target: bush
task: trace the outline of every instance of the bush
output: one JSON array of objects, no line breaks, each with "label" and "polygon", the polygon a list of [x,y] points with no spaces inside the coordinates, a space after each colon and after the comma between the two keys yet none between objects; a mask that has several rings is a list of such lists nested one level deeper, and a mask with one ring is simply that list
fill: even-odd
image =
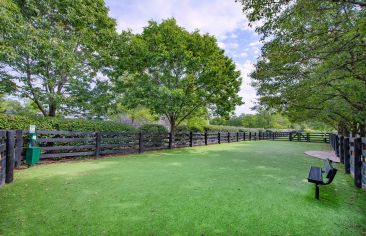
[{"label": "bush", "polygon": [[186,125],[181,125],[176,128],[176,133],[187,133],[193,130],[189,130],[191,129]]},{"label": "bush", "polygon": [[140,132],[153,133],[167,133],[168,131],[165,126],[157,124],[145,124],[138,128],[139,133]]},{"label": "bush", "polygon": [[25,130],[29,130],[29,125],[33,124],[37,126],[37,130],[54,130],[77,131],[91,132],[98,131],[107,131],[132,132],[136,130],[134,127],[127,125],[115,122],[107,121],[100,121],[81,119],[66,119],[54,117],[23,116],[17,115],[8,115],[0,114],[0,129]]},{"label": "bush", "polygon": [[242,127],[232,126],[210,125],[209,125],[206,127],[206,131],[209,132],[244,132],[249,130]]}]

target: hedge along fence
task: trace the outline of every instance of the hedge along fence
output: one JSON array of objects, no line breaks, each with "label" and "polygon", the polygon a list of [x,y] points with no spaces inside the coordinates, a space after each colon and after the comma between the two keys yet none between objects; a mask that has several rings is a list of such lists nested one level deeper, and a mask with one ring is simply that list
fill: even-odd
[{"label": "hedge along fence", "polygon": [[0,130],[24,130],[28,129],[30,125],[35,125],[40,130],[60,130],[65,131],[65,130],[85,132],[106,131],[117,132],[136,132],[135,128],[129,125],[123,124],[117,122],[107,121],[92,120],[82,119],[67,119],[55,117],[24,116],[16,115],[10,115],[0,114]]},{"label": "hedge along fence", "polygon": [[366,192],[366,137],[347,137],[340,135],[334,134],[330,134],[330,143],[337,156],[340,157],[341,163],[345,165],[345,173],[350,174],[354,179],[354,183],[356,188],[363,188]]}]

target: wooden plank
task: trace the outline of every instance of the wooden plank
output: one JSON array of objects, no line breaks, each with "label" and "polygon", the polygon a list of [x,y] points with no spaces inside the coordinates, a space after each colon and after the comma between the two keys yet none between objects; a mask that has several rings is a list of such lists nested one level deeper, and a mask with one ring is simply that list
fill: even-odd
[{"label": "wooden plank", "polygon": [[39,138],[38,141],[39,142],[43,143],[54,142],[86,142],[95,141],[95,138]]},{"label": "wooden plank", "polygon": [[136,153],[139,151],[135,149],[120,149],[118,150],[107,150],[101,151],[101,154],[105,155],[110,154],[121,154]]},{"label": "wooden plank", "polygon": [[105,149],[108,148],[124,147],[136,146],[140,144],[136,142],[137,143],[128,143],[120,144],[122,143],[118,144],[101,144],[101,148]]},{"label": "wooden plank", "polygon": [[53,131],[41,130],[37,130],[37,134],[52,135],[91,135],[89,136],[95,135],[95,132],[86,132],[70,131]]},{"label": "wooden plank", "polygon": [[101,141],[103,142],[110,141],[133,141],[138,140],[138,136],[134,137],[130,137],[124,138],[120,137],[116,138],[106,138],[102,137]]},{"label": "wooden plank", "polygon": [[41,150],[47,151],[51,151],[68,150],[75,150],[86,149],[90,149],[95,148],[95,145],[79,145],[77,146],[49,146],[41,147],[40,146]]},{"label": "wooden plank", "polygon": [[64,153],[57,153],[45,154],[41,154],[41,159],[51,158],[60,157],[65,157],[82,156],[94,156],[95,154],[95,152],[94,151],[90,151],[88,152],[80,152]]},{"label": "wooden plank", "polygon": [[6,149],[6,144],[0,144],[0,153],[4,152]]}]

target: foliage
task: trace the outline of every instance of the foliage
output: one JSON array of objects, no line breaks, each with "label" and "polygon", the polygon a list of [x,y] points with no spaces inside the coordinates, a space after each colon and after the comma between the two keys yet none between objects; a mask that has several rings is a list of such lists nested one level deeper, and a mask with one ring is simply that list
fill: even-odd
[{"label": "foliage", "polygon": [[38,110],[32,102],[28,101],[25,102],[25,104],[21,104],[19,101],[11,99],[0,99],[0,112],[5,112],[3,111],[8,110],[16,112],[17,115],[34,115],[36,114]]},{"label": "foliage", "polygon": [[167,128],[162,125],[156,124],[145,124],[138,128],[139,133],[140,132],[151,133],[166,133],[168,132]]},{"label": "foliage", "polygon": [[204,132],[209,123],[207,119],[199,117],[191,117],[187,122],[187,126],[191,131],[200,132]]},{"label": "foliage", "polygon": [[18,130],[16,129],[28,130],[30,124],[36,125],[38,130],[54,130],[77,131],[131,131],[135,131],[135,128],[130,126],[114,122],[106,121],[100,121],[81,119],[67,119],[48,117],[28,116],[10,115],[6,115],[0,114],[0,129],[9,129]]},{"label": "foliage", "polygon": [[255,70],[251,75],[254,80],[253,85],[257,88],[261,106],[268,107],[284,112],[294,121],[302,121],[311,119],[325,122],[338,129],[339,133],[346,135],[350,132],[363,134],[366,130],[366,69],[365,64],[366,52],[365,48],[366,32],[366,10],[364,1],[297,0],[290,3],[286,0],[274,1],[262,0],[257,1],[241,0],[245,12],[251,22],[262,21],[256,30],[263,35],[264,45]]},{"label": "foliage", "polygon": [[103,0],[67,0],[63,1],[13,0],[2,0],[1,5],[1,18],[0,22],[1,38],[0,68],[1,74],[1,84],[6,83],[15,86],[15,94],[32,100],[44,116],[56,116],[56,111],[60,109],[65,112],[78,111],[82,108],[96,112],[106,109],[94,109],[96,105],[100,104],[100,99],[105,99],[109,96],[99,91],[105,91],[105,82],[97,81],[96,75],[107,63],[109,53],[108,49],[111,42],[113,42],[116,35],[115,28],[115,21],[108,16],[108,11]]},{"label": "foliage", "polygon": [[112,112],[111,110],[109,117],[116,121],[125,122],[130,123],[134,125],[139,125],[144,124],[153,123],[159,120],[159,117],[151,113],[151,111],[145,107],[141,106],[138,106],[134,108],[129,109],[121,104],[122,103],[117,103],[113,110]]},{"label": "foliage", "polygon": [[[221,115],[225,115],[234,110],[235,106],[242,103],[238,93],[241,83],[240,72],[236,70],[234,62],[224,55],[224,51],[218,47],[216,39],[208,34],[202,35],[197,31],[191,33],[178,26],[173,18],[159,23],[151,21],[141,34],[136,35],[126,32],[120,35],[121,47],[117,53],[113,72],[115,87],[123,96],[123,100],[128,107],[133,108],[139,105],[145,106],[156,114],[167,117],[170,123],[172,132],[175,133],[176,126],[195,115],[204,108],[209,108]],[[120,75],[127,70],[128,74]]]}]

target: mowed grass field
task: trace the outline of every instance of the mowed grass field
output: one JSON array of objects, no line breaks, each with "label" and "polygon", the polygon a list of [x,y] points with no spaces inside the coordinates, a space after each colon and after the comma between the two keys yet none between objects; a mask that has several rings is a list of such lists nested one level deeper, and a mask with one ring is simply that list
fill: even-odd
[{"label": "mowed grass field", "polygon": [[302,153],[307,150],[328,150],[330,146],[322,144],[258,141],[226,144],[153,152],[130,156],[45,165],[34,167],[16,172],[15,182],[0,189],[0,235],[366,235],[366,193],[354,188],[352,176],[345,175],[342,165],[334,165],[340,170],[330,186],[321,186],[319,201],[314,198],[314,185],[306,182],[310,165],[323,166],[323,161],[306,156]]}]

